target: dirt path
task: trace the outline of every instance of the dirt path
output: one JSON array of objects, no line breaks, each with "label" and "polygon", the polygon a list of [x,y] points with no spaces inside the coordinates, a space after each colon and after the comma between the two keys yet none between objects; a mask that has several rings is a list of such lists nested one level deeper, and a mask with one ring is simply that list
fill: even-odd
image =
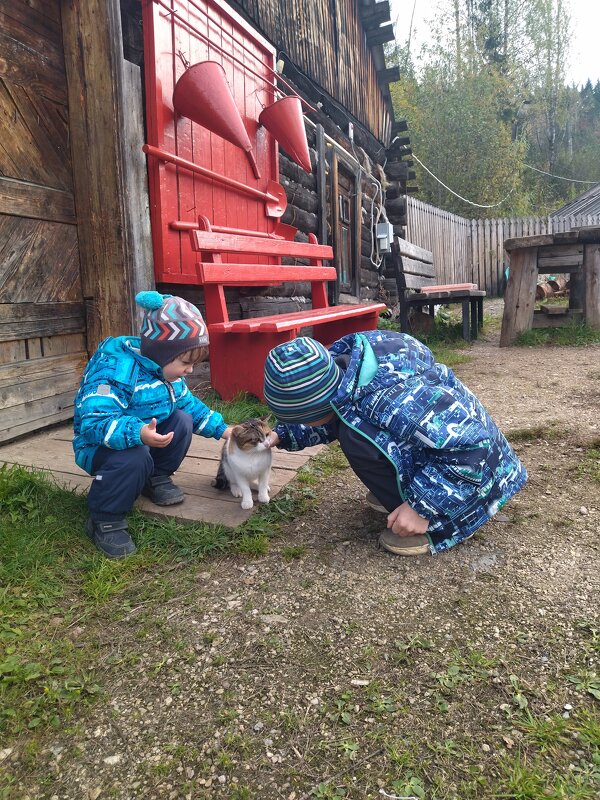
[{"label": "dirt path", "polygon": [[[46,771],[20,763],[21,798],[238,798],[373,798],[387,795],[441,798],[493,797],[511,788],[519,767],[540,775],[539,794],[505,794],[509,797],[592,797],[600,774],[589,776],[590,794],[547,793],[556,775],[575,780],[583,763],[594,769],[587,740],[570,722],[597,715],[597,702],[584,686],[598,659],[600,548],[600,484],[584,472],[599,468],[593,448],[600,442],[600,348],[499,349],[495,341],[480,341],[471,348],[474,360],[455,369],[509,435],[531,474],[527,487],[498,516],[467,543],[441,556],[403,559],[378,550],[377,535],[385,520],[362,503],[363,487],[348,469],[337,472],[319,491],[320,503],[274,542],[268,554],[255,560],[227,557],[171,573],[176,598],[129,611],[99,634],[98,668],[109,670],[108,700],[74,721],[69,731],[58,731],[45,755]],[[542,748],[539,725],[533,735],[529,719],[563,724],[562,737]]]}]

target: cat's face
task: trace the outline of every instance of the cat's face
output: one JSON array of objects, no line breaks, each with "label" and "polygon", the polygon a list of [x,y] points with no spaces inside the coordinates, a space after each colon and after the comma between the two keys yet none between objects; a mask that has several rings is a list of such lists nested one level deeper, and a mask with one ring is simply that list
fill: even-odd
[{"label": "cat's face", "polygon": [[257,448],[265,450],[267,438],[272,431],[266,421],[267,418],[254,418],[243,422],[233,427],[231,434],[231,438],[235,443],[239,449],[247,451]]}]

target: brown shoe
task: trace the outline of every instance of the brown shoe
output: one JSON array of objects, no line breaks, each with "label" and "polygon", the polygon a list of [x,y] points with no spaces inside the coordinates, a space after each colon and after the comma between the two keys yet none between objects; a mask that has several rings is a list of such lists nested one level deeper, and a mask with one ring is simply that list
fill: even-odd
[{"label": "brown shoe", "polygon": [[430,552],[429,540],[426,535],[418,535],[402,537],[396,534],[391,529],[386,529],[381,534],[379,538],[379,543],[382,548],[397,555],[408,556],[414,556],[424,554]]},{"label": "brown shoe", "polygon": [[387,509],[383,506],[374,494],[368,491],[365,497],[365,501],[369,507],[376,511],[383,513],[388,513]]}]

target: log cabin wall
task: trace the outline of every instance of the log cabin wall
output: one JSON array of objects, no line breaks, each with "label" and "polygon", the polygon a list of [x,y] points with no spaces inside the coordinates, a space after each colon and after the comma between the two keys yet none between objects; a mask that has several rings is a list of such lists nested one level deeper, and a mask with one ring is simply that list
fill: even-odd
[{"label": "log cabin wall", "polygon": [[59,0],[35,3],[18,0],[0,1],[0,235],[0,442],[71,417],[74,393],[86,358],[86,331],[69,140],[68,103]]},{"label": "log cabin wall", "polygon": [[[389,140],[391,126],[390,109],[382,93],[376,65],[371,49],[377,42],[389,40],[389,26],[373,28],[370,34],[361,17],[361,6],[357,0],[236,0],[231,4],[241,10],[278,49],[278,57],[282,59],[284,74],[288,74],[291,60],[294,69],[299,70],[322,91],[335,100],[381,142]],[[376,4],[381,8],[390,6],[385,2]]]}]

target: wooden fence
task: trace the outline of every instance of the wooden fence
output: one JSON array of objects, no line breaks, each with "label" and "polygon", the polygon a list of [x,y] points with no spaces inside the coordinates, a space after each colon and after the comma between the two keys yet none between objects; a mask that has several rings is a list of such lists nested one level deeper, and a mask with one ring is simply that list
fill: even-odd
[{"label": "wooden fence", "polygon": [[449,283],[474,282],[490,296],[501,296],[504,290],[507,258],[502,245],[506,239],[522,236],[559,232],[582,226],[600,225],[600,215],[579,215],[559,218],[545,217],[510,218],[478,220],[463,218],[407,196],[407,240],[432,252],[438,283]]}]

